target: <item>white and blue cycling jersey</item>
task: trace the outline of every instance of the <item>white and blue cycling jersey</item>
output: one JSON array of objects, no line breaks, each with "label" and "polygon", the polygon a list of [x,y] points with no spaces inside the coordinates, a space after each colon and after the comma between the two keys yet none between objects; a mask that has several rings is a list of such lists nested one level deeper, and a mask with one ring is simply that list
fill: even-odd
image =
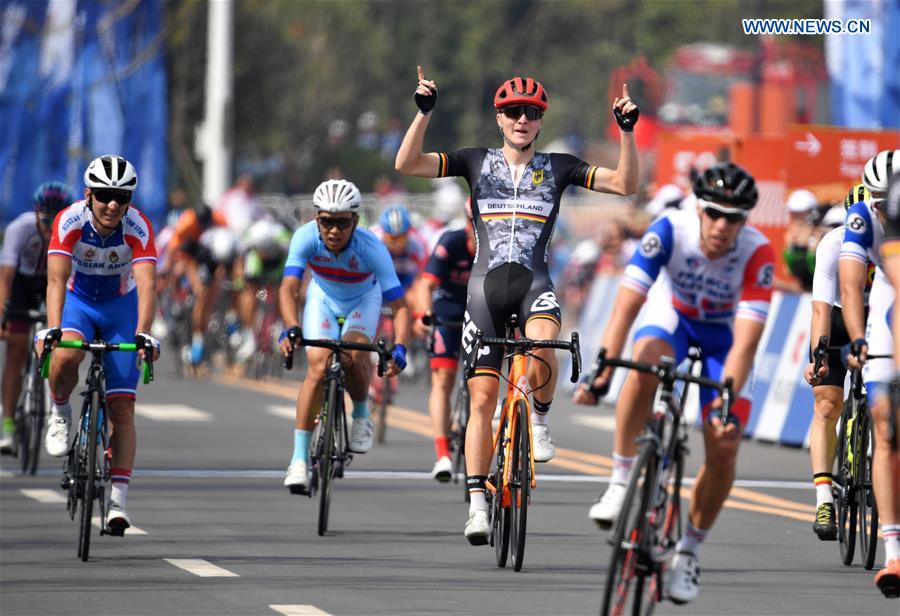
[{"label": "white and blue cycling jersey", "polygon": [[294,232],[284,270],[284,276],[302,278],[305,267],[309,267],[313,280],[329,298],[342,302],[358,300],[369,293],[375,285],[380,285],[382,300],[389,303],[404,295],[388,251],[372,232],[358,227],[353,233],[347,247],[339,254],[331,253],[321,239],[316,221],[311,221]]},{"label": "white and blue cycling jersey", "polygon": [[[893,350],[893,339],[888,315],[893,304],[895,296],[894,289],[882,270],[881,246],[884,239],[884,230],[881,222],[869,202],[859,202],[850,206],[846,214],[845,231],[839,259],[865,262],[870,261],[877,266],[869,298],[869,311],[865,332],[869,355],[890,355]],[[863,378],[871,404],[883,385],[893,376],[893,362],[889,359],[870,359],[863,366]]]}]

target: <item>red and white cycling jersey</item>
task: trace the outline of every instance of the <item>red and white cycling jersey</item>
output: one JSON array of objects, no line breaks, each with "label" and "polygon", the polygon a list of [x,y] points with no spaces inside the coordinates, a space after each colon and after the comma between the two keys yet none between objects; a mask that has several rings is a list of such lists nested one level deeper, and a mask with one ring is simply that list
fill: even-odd
[{"label": "red and white cycling jersey", "polygon": [[745,226],[741,229],[731,249],[722,257],[712,260],[704,255],[700,247],[700,219],[695,211],[670,211],[658,218],[646,232],[625,271],[622,285],[645,295],[664,269],[666,275],[660,279],[660,293],[665,293],[678,313],[688,318],[705,322],[729,323],[737,318],[766,322],[774,281],[774,252],[766,236],[753,227]]},{"label": "red and white cycling jersey", "polygon": [[155,263],[157,259],[152,226],[147,218],[133,206],[129,207],[118,228],[105,238],[96,231],[92,223],[92,213],[85,200],[81,200],[61,211],[54,220],[48,255],[69,257],[72,261],[72,270],[67,286],[69,291],[88,301],[103,301],[127,294],[135,288],[136,284],[132,274],[132,264],[147,261]]}]

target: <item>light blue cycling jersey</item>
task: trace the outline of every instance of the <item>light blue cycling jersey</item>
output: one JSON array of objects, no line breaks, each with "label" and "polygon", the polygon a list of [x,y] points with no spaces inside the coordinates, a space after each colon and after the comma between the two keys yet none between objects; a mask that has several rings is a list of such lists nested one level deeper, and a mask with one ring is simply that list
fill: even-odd
[{"label": "light blue cycling jersey", "polygon": [[305,267],[309,266],[313,278],[327,296],[339,301],[356,300],[370,291],[374,285],[380,285],[383,302],[393,301],[403,296],[403,292],[387,248],[368,229],[358,228],[353,232],[348,246],[338,255],[330,252],[320,237],[317,222],[313,220],[297,229],[292,238],[284,270],[284,276],[302,277]]}]

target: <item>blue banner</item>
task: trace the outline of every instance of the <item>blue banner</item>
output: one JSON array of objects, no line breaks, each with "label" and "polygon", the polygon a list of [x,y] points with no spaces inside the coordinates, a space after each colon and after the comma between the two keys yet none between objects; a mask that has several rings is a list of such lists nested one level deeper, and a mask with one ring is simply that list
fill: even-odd
[{"label": "blue banner", "polygon": [[30,198],[36,186],[48,180],[65,180],[80,194],[83,187],[82,172],[91,159],[102,154],[119,154],[132,162],[137,170],[140,183],[133,202],[158,226],[167,208],[167,165],[168,92],[163,43],[163,0],[133,0],[126,2],[95,0],[2,0],[0,12],[0,105],[0,223],[5,224],[17,215],[34,207]]}]

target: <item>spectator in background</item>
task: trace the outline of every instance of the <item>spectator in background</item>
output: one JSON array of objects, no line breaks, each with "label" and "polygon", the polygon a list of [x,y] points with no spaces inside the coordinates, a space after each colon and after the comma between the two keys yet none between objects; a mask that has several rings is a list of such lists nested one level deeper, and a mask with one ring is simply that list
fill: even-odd
[{"label": "spectator in background", "polygon": [[630,230],[626,223],[620,220],[613,220],[605,227],[600,246],[600,252],[595,271],[595,275],[618,275],[622,273],[630,260],[636,248],[636,242],[631,236]]},{"label": "spectator in background", "polygon": [[364,150],[374,150],[378,149],[379,143],[379,136],[376,131],[378,120],[377,114],[373,111],[366,111],[360,115],[357,121],[357,128],[358,132],[356,142],[357,146]]},{"label": "spectator in background", "polygon": [[807,292],[811,290],[815,263],[815,249],[822,235],[822,230],[817,228],[816,222],[812,217],[818,206],[818,200],[812,192],[801,188],[791,193],[786,205],[789,215],[789,221],[784,238],[784,250],[783,257],[794,280],[786,285],[779,285],[779,290],[794,292]]},{"label": "spectator in background", "polygon": [[387,126],[383,139],[381,150],[382,155],[385,159],[392,160],[394,159],[398,151],[404,135],[403,127],[400,121],[397,117],[392,117],[388,119]]},{"label": "spectator in background", "polygon": [[447,230],[451,222],[455,219],[460,218],[464,215],[466,196],[455,180],[449,178],[434,180],[435,190],[433,194],[434,206],[428,209],[429,215],[422,223],[419,229],[419,233],[425,241],[428,254],[433,252],[441,235]]},{"label": "spectator in background", "polygon": [[846,211],[844,207],[840,205],[837,205],[829,208],[822,218],[820,225],[826,232],[843,225],[846,217]]}]

